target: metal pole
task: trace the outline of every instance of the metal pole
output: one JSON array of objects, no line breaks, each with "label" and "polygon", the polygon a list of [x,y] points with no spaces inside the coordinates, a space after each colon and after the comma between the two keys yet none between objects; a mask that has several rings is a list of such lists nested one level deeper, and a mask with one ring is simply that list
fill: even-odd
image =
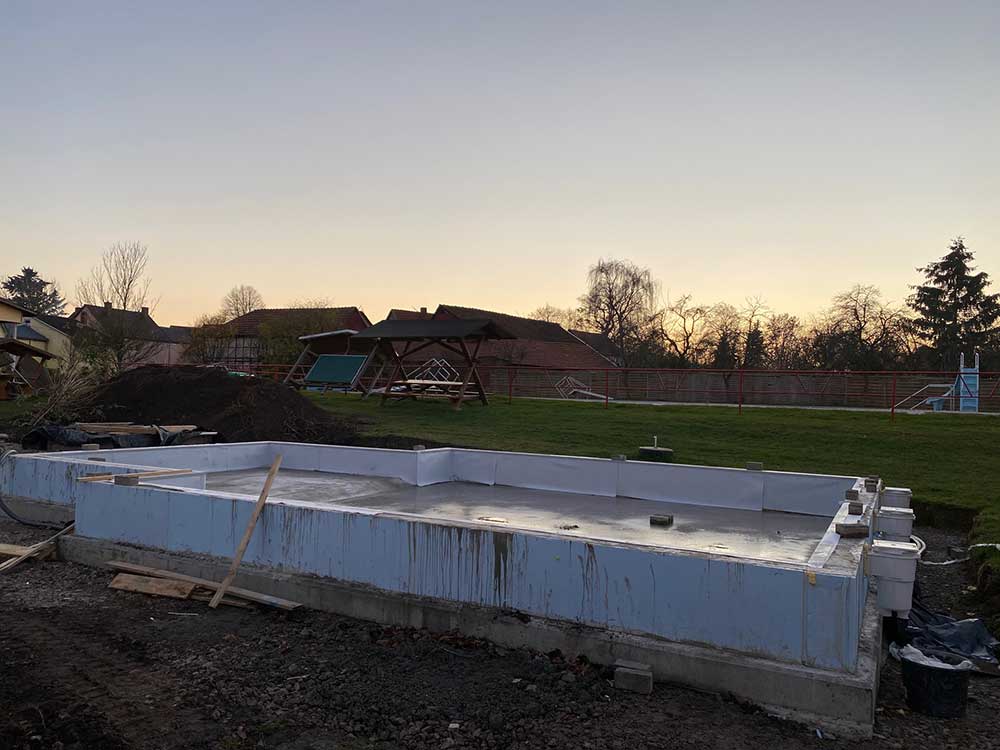
[{"label": "metal pole", "polygon": [[742,368],[739,372],[739,379],[738,402],[738,414],[742,416],[743,394],[743,390],[744,374]]},{"label": "metal pole", "polygon": [[609,402],[609,371],[605,368],[605,408],[608,408]]},{"label": "metal pole", "polygon": [[893,373],[891,402],[892,400],[891,415],[891,420],[894,420],[895,412],[896,401],[897,379],[897,374]]}]

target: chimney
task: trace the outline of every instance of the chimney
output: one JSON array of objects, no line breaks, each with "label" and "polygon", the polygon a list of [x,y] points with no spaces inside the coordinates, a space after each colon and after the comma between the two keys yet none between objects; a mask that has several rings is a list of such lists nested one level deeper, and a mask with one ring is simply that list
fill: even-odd
[{"label": "chimney", "polygon": [[112,309],[112,303],[109,301],[105,301],[104,303],[104,307],[107,311]]},{"label": "chimney", "polygon": [[427,314],[427,307],[421,307],[420,309],[420,313],[423,315]]},{"label": "chimney", "polygon": [[141,309],[141,313],[144,315],[148,316],[149,314],[149,310],[148,306],[143,306]]}]

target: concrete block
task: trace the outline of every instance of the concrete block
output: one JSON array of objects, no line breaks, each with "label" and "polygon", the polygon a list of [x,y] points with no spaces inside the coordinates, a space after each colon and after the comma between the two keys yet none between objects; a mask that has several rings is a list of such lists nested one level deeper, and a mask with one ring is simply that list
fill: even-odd
[{"label": "concrete block", "polygon": [[869,525],[862,523],[836,523],[836,533],[845,538],[856,538],[867,537],[869,534]]},{"label": "concrete block", "polygon": [[848,503],[848,511],[849,515],[862,515],[864,511],[864,505],[860,502],[853,501]]},{"label": "concrete block", "polygon": [[849,489],[845,491],[845,499],[850,502],[856,502],[860,500],[860,494],[859,490],[855,489]]},{"label": "concrete block", "polygon": [[747,471],[763,471],[763,462],[747,461],[745,467]]},{"label": "concrete block", "polygon": [[652,668],[650,664],[641,662],[618,658],[614,661],[613,665],[615,668],[622,667],[642,671],[652,671]]},{"label": "concrete block", "polygon": [[667,527],[672,526],[674,519],[673,515],[669,514],[662,515],[651,515],[649,521],[651,526],[656,526]]},{"label": "concrete block", "polygon": [[114,485],[131,486],[139,486],[139,476],[135,474],[119,474],[114,477]]},{"label": "concrete block", "polygon": [[100,450],[100,445],[96,443],[85,443],[80,446],[80,450]]},{"label": "concrete block", "polygon": [[614,671],[614,682],[616,689],[643,694],[648,694],[652,693],[653,680],[651,671],[647,670],[634,669],[627,667],[616,667]]}]

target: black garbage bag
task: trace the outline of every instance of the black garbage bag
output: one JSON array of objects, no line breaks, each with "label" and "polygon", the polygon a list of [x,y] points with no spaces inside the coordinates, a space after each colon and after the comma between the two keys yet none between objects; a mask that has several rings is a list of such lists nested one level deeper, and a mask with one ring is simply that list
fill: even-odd
[{"label": "black garbage bag", "polygon": [[938,657],[943,659],[947,656],[960,657],[970,660],[979,672],[1000,675],[1000,661],[998,657],[999,641],[993,637],[981,619],[970,619],[958,620],[945,614],[931,611],[918,599],[914,599],[910,617],[903,634],[903,640],[925,654]]},{"label": "black garbage bag", "polygon": [[51,424],[34,428],[23,436],[21,442],[22,448],[26,450],[36,450],[45,451],[55,446],[78,447],[85,444],[96,442],[91,434],[78,429]]},{"label": "black garbage bag", "polygon": [[157,434],[150,435],[136,434],[120,434],[90,433],[72,427],[50,424],[33,429],[22,437],[21,445],[23,449],[44,451],[56,448],[77,448],[85,444],[96,444],[101,448],[132,448],[177,445],[183,444],[188,437],[192,435],[192,431],[183,431],[171,432],[154,425]]}]

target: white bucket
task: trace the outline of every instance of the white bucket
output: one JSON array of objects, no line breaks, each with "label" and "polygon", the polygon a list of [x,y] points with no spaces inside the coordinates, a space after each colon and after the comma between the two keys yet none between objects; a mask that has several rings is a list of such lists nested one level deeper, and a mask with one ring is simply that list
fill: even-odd
[{"label": "white bucket", "polygon": [[876,532],[880,538],[888,541],[909,542],[911,535],[915,516],[913,511],[909,508],[883,507],[879,511],[876,517]]},{"label": "white bucket", "polygon": [[886,488],[883,493],[881,503],[883,507],[910,508],[912,497],[912,493],[910,489],[902,488]]},{"label": "white bucket", "polygon": [[915,578],[918,555],[918,549],[916,543],[875,540],[869,552],[870,574],[877,579],[877,602],[880,610],[884,615],[895,614],[900,617],[907,617],[912,606],[912,589]]}]

